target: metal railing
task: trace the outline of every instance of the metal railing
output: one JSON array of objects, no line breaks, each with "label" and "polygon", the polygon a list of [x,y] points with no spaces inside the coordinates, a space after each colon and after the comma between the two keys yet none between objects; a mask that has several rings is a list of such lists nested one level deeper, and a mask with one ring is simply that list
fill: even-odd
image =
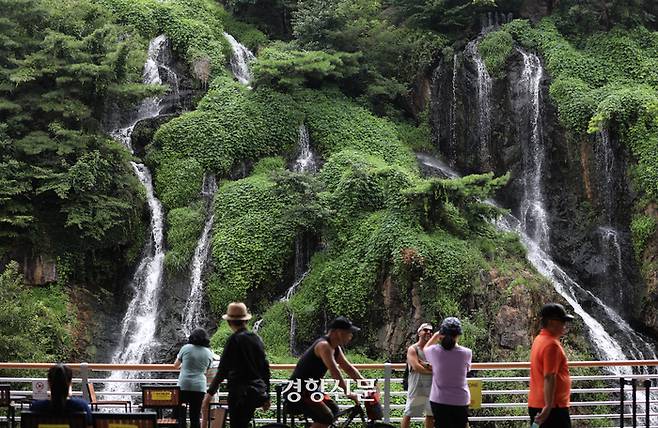
[{"label": "metal railing", "polygon": [[[570,361],[572,388],[571,414],[575,426],[587,426],[591,425],[611,427],[634,426],[633,421],[638,420],[641,426],[645,426],[645,420],[658,427],[658,377],[655,370],[658,360],[636,360],[632,361]],[[499,426],[504,422],[509,426],[523,426],[527,424],[528,362],[488,362],[473,364],[472,368],[483,385],[481,407],[471,411],[469,419],[472,425],[483,424]],[[123,365],[96,363],[68,363],[75,373],[73,393],[86,397],[86,389],[81,386],[87,383],[102,384],[110,382],[120,382],[134,384],[175,384],[178,370],[171,364],[143,364]],[[404,369],[404,363],[385,363],[381,364],[354,364],[369,379],[377,379],[380,387],[385,422],[400,422],[407,392],[402,391],[400,375]],[[30,397],[31,392],[31,381],[46,379],[33,371],[45,372],[53,363],[0,363],[0,383],[10,383],[12,387],[12,397]],[[633,382],[644,386],[648,380],[649,397],[641,389],[638,401],[639,406],[630,406],[631,398],[629,390],[621,392],[620,383]],[[271,364],[273,385],[284,382],[295,364]],[[109,380],[103,376],[113,371],[134,372],[134,378],[128,379]],[[116,392],[105,392],[98,391],[98,395],[140,397],[141,393],[136,391]],[[257,423],[273,422],[273,411],[257,413]],[[630,367],[638,374],[622,375],[613,373],[622,367]],[[647,416],[646,403],[650,403]],[[619,417],[623,408],[624,418]],[[588,371],[579,375],[578,371]],[[342,407],[346,407],[347,402],[343,402]]]}]

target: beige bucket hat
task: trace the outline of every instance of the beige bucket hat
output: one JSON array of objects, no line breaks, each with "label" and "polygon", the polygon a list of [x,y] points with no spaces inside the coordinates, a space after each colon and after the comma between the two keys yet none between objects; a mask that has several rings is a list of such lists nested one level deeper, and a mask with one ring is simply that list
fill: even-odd
[{"label": "beige bucket hat", "polygon": [[248,320],[252,318],[252,315],[248,313],[247,308],[245,304],[241,302],[233,302],[228,305],[227,309],[226,314],[222,315],[222,319],[227,320]]}]

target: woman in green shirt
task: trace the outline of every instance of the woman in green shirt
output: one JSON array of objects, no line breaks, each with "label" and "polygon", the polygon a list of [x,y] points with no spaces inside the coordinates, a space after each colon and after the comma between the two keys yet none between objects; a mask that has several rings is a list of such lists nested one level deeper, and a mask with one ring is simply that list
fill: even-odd
[{"label": "woman in green shirt", "polygon": [[210,366],[213,360],[213,355],[210,349],[210,344],[209,337],[206,331],[200,327],[191,332],[187,344],[180,349],[174,364],[176,368],[181,368],[177,384],[181,389],[181,400],[188,404],[190,421],[190,428],[200,428],[200,421],[201,405],[207,388],[205,372]]}]

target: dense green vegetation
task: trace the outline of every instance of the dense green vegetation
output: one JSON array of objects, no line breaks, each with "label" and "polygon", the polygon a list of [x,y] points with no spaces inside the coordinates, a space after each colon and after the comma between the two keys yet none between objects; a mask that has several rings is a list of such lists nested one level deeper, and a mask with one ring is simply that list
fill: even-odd
[{"label": "dense green vegetation", "polygon": [[213,0],[180,1],[172,2],[161,2],[153,0],[97,0],[97,2],[104,5],[111,11],[118,22],[134,27],[141,36],[150,39],[160,34],[165,34],[172,42],[174,50],[189,63],[195,76],[204,83],[209,81],[210,77],[222,72],[225,60],[230,51],[228,43],[223,36],[223,22],[227,20],[227,15],[223,8]]},{"label": "dense green vegetation", "polygon": [[[75,326],[63,286],[76,283],[110,285],[133,264],[145,238],[144,195],[132,171],[129,152],[104,134],[108,109],[127,109],[143,98],[167,89],[140,85],[148,40],[165,33],[196,86],[207,90],[194,109],[161,125],[147,149],[145,161],[153,170],[156,193],[166,210],[167,274],[181,275],[187,270],[205,219],[214,214],[211,266],[205,282],[212,313],[218,316],[230,300],[246,300],[263,321],[260,331],[276,361],[289,358],[289,321],[294,313],[298,343],[306,343],[322,330],[321,318],[346,314],[365,327],[356,352],[378,359],[388,352],[381,340],[382,322],[406,324],[418,304],[426,320],[457,314],[465,320],[465,344],[474,348],[478,359],[517,357],[519,350],[503,350],[491,334],[498,311],[509,303],[532,311],[538,302],[552,297],[549,286],[526,263],[517,237],[495,231],[490,222],[499,212],[483,202],[507,182],[508,176],[477,175],[449,181],[420,176],[413,150],[432,151],[427,110],[421,112],[430,74],[439,61],[478,35],[480,14],[491,12],[522,14],[526,3],[520,0],[275,0],[181,0],[0,0],[0,265],[6,269],[0,278],[0,296],[7,329],[0,336],[0,357],[45,359],[66,357]],[[637,201],[630,224],[638,259],[656,243],[657,223],[652,210],[658,197],[658,36],[650,28],[657,7],[645,0],[546,0],[546,17],[537,23],[518,19],[482,38],[478,48],[492,77],[501,79],[516,43],[541,55],[551,76],[550,95],[558,107],[560,120],[573,143],[581,143],[604,126],[613,131],[633,156],[629,171]],[[58,285],[37,289],[24,286],[12,259],[22,260],[44,254],[57,261]],[[233,81],[226,68],[231,49],[222,32],[227,31],[258,54],[251,89]],[[276,301],[294,280],[291,268],[298,239],[318,243],[309,270],[290,302]],[[289,172],[302,123],[322,164],[316,175]],[[221,184],[211,204],[200,196],[205,175],[215,174]],[[217,345],[227,335],[225,327],[212,340]],[[643,271],[647,277],[658,268],[645,264]],[[19,326],[19,316],[27,314],[27,321]]]},{"label": "dense green vegetation", "polygon": [[645,213],[658,199],[658,34],[641,27],[626,29],[619,27],[604,33],[599,32],[579,39],[577,43],[571,42],[558,29],[554,20],[546,18],[536,27],[530,26],[528,22],[517,20],[507,25],[501,33],[507,33],[528,49],[538,50],[546,60],[547,67],[552,77],[550,92],[558,107],[560,121],[570,132],[570,138],[575,143],[604,128],[614,133],[631,154],[634,162],[628,165],[628,174],[634,191],[638,194],[634,209],[634,218],[631,223],[636,254],[641,262],[649,263],[643,267],[645,278],[650,279],[658,267],[650,257],[642,261],[642,255],[648,243],[654,239],[656,218]]},{"label": "dense green vegetation", "polygon": [[213,261],[215,272],[207,286],[213,309],[218,313],[224,310],[228,301],[245,300],[251,293],[258,293],[264,304],[282,290],[276,288],[284,278],[290,278],[285,271],[288,260],[294,255],[294,241],[298,233],[312,229],[317,221],[318,210],[315,193],[309,188],[313,185],[309,178],[285,171],[283,160],[279,158],[266,158],[259,163],[250,177],[222,185],[216,197],[215,209],[216,225],[213,240]]},{"label": "dense green vegetation", "polygon": [[[128,106],[154,90],[130,82],[138,81],[144,59],[144,40],[129,35],[116,42],[126,29],[113,23],[109,11],[89,1],[80,1],[72,8],[67,3],[29,0],[0,2],[3,17],[0,35],[0,232],[0,259],[30,257],[41,254],[69,262],[70,266],[60,266],[61,270],[70,272],[70,280],[102,281],[117,275],[122,266],[131,262],[142,241],[141,211],[143,198],[129,164],[126,150],[103,134],[100,124],[105,101]],[[105,261],[106,256],[117,262],[113,267]]]},{"label": "dense green vegetation", "polygon": [[7,362],[14,361],[30,361],[39,362],[60,360],[70,355],[73,342],[72,333],[76,323],[76,319],[67,295],[62,288],[56,285],[39,289],[30,289],[24,285],[22,276],[18,271],[18,264],[14,262],[8,264],[0,274],[0,359]]}]

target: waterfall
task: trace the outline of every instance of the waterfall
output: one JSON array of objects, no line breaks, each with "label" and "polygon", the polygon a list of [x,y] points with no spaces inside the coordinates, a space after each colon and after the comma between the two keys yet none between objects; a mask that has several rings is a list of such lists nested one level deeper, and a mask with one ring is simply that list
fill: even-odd
[{"label": "waterfall", "polygon": [[258,332],[263,321],[263,319],[261,318],[254,323],[252,330],[255,334],[256,333]]},{"label": "waterfall", "polygon": [[[510,215],[506,215],[496,223],[502,230],[511,231],[518,233],[527,250],[527,257],[531,264],[544,276],[549,280],[560,295],[565,298],[576,314],[582,318],[587,328],[589,337],[601,360],[652,359],[656,358],[653,347],[634,331],[618,314],[590,292],[584,289],[565,272],[546,254],[538,243],[524,232],[522,222]],[[608,333],[602,324],[583,308],[578,301],[578,296],[589,301],[614,324],[615,332],[614,336]],[[631,374],[631,369],[627,367],[609,368],[614,373],[618,375]],[[623,346],[616,338],[624,341]]]},{"label": "waterfall", "polygon": [[[215,176],[211,174],[205,174],[202,190],[202,194],[206,199],[207,214],[203,230],[195,249],[190,272],[190,293],[183,310],[182,321],[182,330],[185,336],[189,335],[193,329],[200,325],[203,305],[203,287],[202,276],[209,252],[211,242],[210,235],[214,222],[214,206],[212,202],[217,188]],[[244,85],[248,85],[251,79],[251,75],[248,63],[255,59],[254,55],[231,35],[224,32],[224,36],[231,46],[233,53],[230,60],[231,68],[236,79]]]},{"label": "waterfall", "polygon": [[479,148],[479,158],[481,167],[489,170],[490,156],[491,118],[491,102],[492,80],[480,55],[478,49],[478,41],[477,39],[470,42],[466,47],[465,51],[473,61],[476,67],[477,75],[477,88],[478,135],[480,139]]},{"label": "waterfall", "polygon": [[[284,295],[279,301],[282,302],[289,302],[293,296],[297,288],[305,278],[308,274],[309,270],[303,272],[287,290]],[[290,321],[290,348],[291,354],[295,355],[297,346],[296,345],[296,320],[292,311],[291,310]]]},{"label": "waterfall", "polygon": [[[139,106],[135,114],[131,117],[126,126],[118,126],[110,130],[108,134],[120,142],[133,153],[131,141],[131,135],[136,124],[141,120],[158,116],[162,108],[162,98],[158,97],[153,97],[143,100]],[[143,83],[148,84],[162,84],[163,82],[160,75],[159,68],[167,67],[157,60],[168,43],[166,36],[162,35],[152,39],[149,45],[146,62],[143,69]],[[172,88],[177,91],[174,84]],[[178,82],[177,77],[173,82]]]},{"label": "waterfall", "polygon": [[233,53],[230,59],[230,63],[232,71],[236,79],[242,84],[247,85],[250,83],[252,76],[249,67],[249,63],[255,59],[255,57],[251,51],[241,44],[232,36],[224,31],[223,35],[229,43],[232,49]]},{"label": "waterfall", "polygon": [[531,103],[526,114],[522,116],[523,120],[529,127],[529,136],[526,144],[521,144],[523,155],[523,198],[521,202],[520,215],[523,230],[531,239],[539,245],[542,250],[547,251],[549,246],[549,234],[548,217],[545,206],[545,198],[543,188],[543,181],[545,162],[545,149],[541,121],[541,93],[540,86],[543,75],[543,70],[540,59],[535,55],[519,50],[523,57],[524,66],[518,90],[524,91],[529,95]]},{"label": "waterfall", "polygon": [[[289,302],[292,298],[298,287],[301,284],[308,274],[310,270],[309,265],[309,258],[308,249],[302,245],[302,237],[298,235],[295,242],[295,256],[294,267],[295,279],[292,285],[287,290],[280,300],[282,302]],[[290,313],[290,348],[291,354],[295,355],[297,347],[296,344],[296,320],[292,311]]]},{"label": "waterfall", "polygon": [[455,52],[453,56],[452,80],[451,84],[452,94],[449,119],[450,121],[450,146],[447,152],[450,160],[451,158],[453,163],[456,159],[457,145],[457,133],[456,129],[457,121],[457,83],[459,63],[458,60],[458,56]]},{"label": "waterfall", "polygon": [[206,206],[208,212],[204,227],[196,246],[192,262],[190,276],[190,293],[183,311],[182,324],[182,329],[185,336],[189,336],[192,330],[201,325],[201,317],[203,298],[203,289],[202,276],[210,247],[210,234],[214,221],[214,207],[213,203],[214,195],[217,189],[216,180],[214,174],[206,174],[202,187],[202,195],[206,198],[207,202]]},{"label": "waterfall", "polygon": [[[523,227],[523,222],[508,213],[494,223],[500,230],[517,233],[527,250],[527,259],[537,270],[541,274],[549,280],[555,289],[584,321],[590,339],[601,360],[645,359],[655,359],[656,355],[652,345],[648,343],[629,326],[618,314],[590,292],[584,289],[556,264],[535,240],[527,234]],[[590,312],[596,310],[597,314],[609,322],[609,329],[614,330],[613,334],[609,333],[603,325],[581,306],[579,300],[587,300],[592,303]],[[631,369],[627,367],[609,369],[614,373],[619,375],[632,374]],[[489,200],[485,202],[495,205],[493,201]],[[451,171],[458,177],[457,172]]]},{"label": "waterfall", "polygon": [[[310,256],[306,247],[303,243],[303,236],[299,233],[295,241],[294,278],[294,282],[287,290],[280,300],[282,302],[289,302],[298,287],[307,275],[309,271],[308,265]],[[310,140],[308,130],[302,122],[299,128],[299,154],[293,167],[295,171],[303,173],[314,173],[317,168],[315,158],[310,146]],[[296,352],[296,321],[293,313],[291,310],[290,319],[290,349],[293,356]]]},{"label": "waterfall", "polygon": [[618,180],[623,173],[617,166],[616,158],[607,126],[603,126],[596,134],[596,143],[595,147],[597,168],[603,176],[602,184],[603,188],[601,194],[603,201],[603,206],[608,224],[613,224],[615,211]]},{"label": "waterfall", "polygon": [[294,171],[299,172],[305,172],[312,173],[316,172],[317,167],[314,154],[313,153],[310,146],[310,139],[307,127],[302,123],[299,128],[299,153],[294,166]]},{"label": "waterfall", "polygon": [[620,302],[623,301],[623,285],[624,279],[621,247],[619,241],[618,231],[611,227],[603,226],[598,228],[598,233],[601,240],[601,244],[602,254],[605,258],[607,262],[608,270],[607,274],[617,281],[617,289]]},{"label": "waterfall", "polygon": [[615,227],[615,210],[619,202],[618,197],[621,193],[620,181],[624,173],[617,160],[607,124],[604,124],[596,134],[595,157],[600,186],[600,194],[602,201],[602,206],[605,216],[605,225],[598,228],[597,232],[600,239],[601,249],[601,256],[605,259],[606,267],[606,273],[613,281],[609,283],[617,288],[618,305],[624,302],[624,291],[627,280],[624,274],[624,266],[622,261],[621,234]]},{"label": "waterfall", "polygon": [[149,170],[143,164],[132,163],[135,172],[146,191],[151,217],[150,226],[151,236],[143,257],[133,277],[131,284],[134,294],[122,322],[120,341],[119,345],[112,358],[112,364],[139,363],[148,358],[148,353],[155,344],[156,319],[164,256],[163,213],[162,206],[154,195],[151,176]]},{"label": "waterfall", "polygon": [[439,176],[442,178],[457,178],[460,176],[453,169],[441,160],[430,155],[423,153],[415,153],[416,157],[418,161],[421,165],[426,167],[433,171],[437,171]]},{"label": "waterfall", "polygon": [[513,18],[513,14],[511,12],[506,14],[502,12],[488,12],[485,14],[481,14],[480,17],[481,34],[485,34],[490,31],[495,29],[506,23],[511,22]]},{"label": "waterfall", "polygon": [[[150,359],[150,352],[157,343],[155,335],[164,256],[163,210],[160,202],[155,196],[150,171],[143,164],[131,162],[134,170],[145,190],[150,212],[150,238],[144,250],[143,255],[130,283],[133,295],[121,325],[120,341],[111,359],[113,364],[141,363]],[[129,121],[127,126],[118,126],[108,133],[121,142],[132,152],[131,136],[136,123],[144,119],[156,117],[161,111],[161,98],[155,97],[144,100],[139,106],[137,111]],[[150,42],[146,61],[143,72],[143,84],[162,84],[159,69],[163,65],[157,60],[168,41],[165,36],[161,34]],[[112,380],[130,378],[130,373],[115,372],[108,378]],[[108,383],[106,390],[117,391],[122,389],[118,383]]]}]

